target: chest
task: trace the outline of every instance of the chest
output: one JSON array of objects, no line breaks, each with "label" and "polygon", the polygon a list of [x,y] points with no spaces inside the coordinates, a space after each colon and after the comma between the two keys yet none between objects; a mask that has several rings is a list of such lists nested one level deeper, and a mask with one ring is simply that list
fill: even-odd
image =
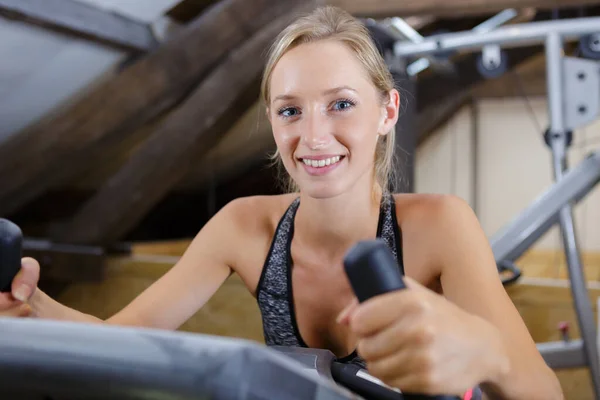
[{"label": "chest", "polygon": [[341,260],[325,262],[321,265],[317,262],[308,258],[299,257],[294,260],[290,275],[291,281],[291,299],[293,303],[293,316],[296,322],[300,336],[307,346],[312,347],[329,349],[338,356],[345,356],[354,350],[355,345],[354,340],[347,328],[337,323],[336,319],[339,314],[354,298],[352,290],[343,270]]}]

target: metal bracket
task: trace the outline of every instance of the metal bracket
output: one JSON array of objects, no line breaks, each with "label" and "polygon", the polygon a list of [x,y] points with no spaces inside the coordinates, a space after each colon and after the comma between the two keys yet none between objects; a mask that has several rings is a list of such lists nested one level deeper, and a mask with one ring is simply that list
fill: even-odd
[{"label": "metal bracket", "polygon": [[590,123],[596,120],[600,114],[600,62],[592,60],[570,57],[563,57],[564,69],[564,88],[565,100],[564,104],[565,108],[565,125],[568,130],[574,130]]}]

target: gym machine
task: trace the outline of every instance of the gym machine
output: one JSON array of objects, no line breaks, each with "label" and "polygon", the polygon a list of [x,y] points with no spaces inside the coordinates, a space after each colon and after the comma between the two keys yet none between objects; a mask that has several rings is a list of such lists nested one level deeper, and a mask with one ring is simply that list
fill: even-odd
[{"label": "gym machine", "polygon": [[[595,120],[600,112],[600,51],[600,17],[583,18],[534,22],[502,27],[484,32],[470,31],[438,35],[417,40],[396,41],[393,49],[394,56],[405,66],[413,58],[462,51],[471,52],[482,51],[477,61],[478,70],[486,77],[498,77],[506,71],[507,55],[500,47],[514,47],[540,44],[545,46],[547,77],[548,110],[551,124],[543,137],[552,154],[555,183],[537,198],[515,218],[491,238],[491,244],[500,273],[511,272],[513,276],[502,282],[506,284],[514,282],[520,277],[520,271],[514,262],[555,224],[559,224],[568,267],[570,284],[581,334],[581,340],[567,340],[556,342],[538,343],[538,348],[549,366],[556,369],[565,368],[588,367],[596,398],[600,399],[599,338],[587,289],[573,221],[573,206],[589,193],[600,180],[600,151],[594,152],[574,168],[568,168],[566,153],[572,141],[573,131]],[[578,41],[580,53],[586,58],[569,57],[562,54],[565,41]]]},{"label": "gym machine", "polygon": [[[269,348],[250,341],[206,335],[144,328],[112,326],[101,324],[14,318],[0,318],[0,398],[19,400],[78,399],[169,400],[213,399],[218,400],[269,400],[278,399],[301,400],[459,400],[454,396],[429,396],[403,393],[384,384],[358,365],[339,363],[329,350],[280,347]],[[344,268],[358,300],[362,302],[372,297],[405,287],[394,257],[385,243],[378,239],[358,243],[345,255]],[[20,228],[8,220],[0,219],[0,292],[8,292],[15,275],[21,267],[22,234]]]}]

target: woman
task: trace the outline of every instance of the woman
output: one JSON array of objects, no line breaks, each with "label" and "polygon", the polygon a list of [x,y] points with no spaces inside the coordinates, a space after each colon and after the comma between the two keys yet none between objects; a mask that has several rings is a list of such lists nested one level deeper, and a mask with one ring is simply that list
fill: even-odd
[{"label": "woman", "polygon": [[[6,294],[0,303],[1,315],[8,315],[176,329],[202,307],[232,272],[238,273],[251,293],[255,295],[262,313],[266,344],[328,348],[344,361],[364,363],[375,377],[406,392],[460,394],[479,384],[490,397],[509,399],[555,399],[563,397],[554,373],[546,366],[524,324],[501,285],[488,242],[468,204],[454,197],[417,194],[391,194],[387,191],[394,149],[394,129],[399,113],[399,97],[388,69],[362,24],[337,8],[326,7],[298,20],[281,33],[270,52],[261,89],[277,147],[276,159],[283,164],[294,189],[283,195],[240,198],[225,206],[202,228],[178,263],[164,276],[106,322],[61,305],[36,288],[40,265],[33,259],[23,259],[23,267],[13,283],[12,295]],[[381,237],[391,247],[410,290],[383,295],[357,306],[341,262],[348,249],[360,240]]]}]

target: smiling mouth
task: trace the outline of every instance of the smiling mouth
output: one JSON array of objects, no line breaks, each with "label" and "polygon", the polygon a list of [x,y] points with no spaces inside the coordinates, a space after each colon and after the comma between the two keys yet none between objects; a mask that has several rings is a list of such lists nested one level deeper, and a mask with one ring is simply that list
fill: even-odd
[{"label": "smiling mouth", "polygon": [[315,168],[321,168],[333,165],[338,163],[346,156],[341,156],[340,155],[336,156],[322,159],[318,159],[300,158],[300,160],[306,165]]}]

